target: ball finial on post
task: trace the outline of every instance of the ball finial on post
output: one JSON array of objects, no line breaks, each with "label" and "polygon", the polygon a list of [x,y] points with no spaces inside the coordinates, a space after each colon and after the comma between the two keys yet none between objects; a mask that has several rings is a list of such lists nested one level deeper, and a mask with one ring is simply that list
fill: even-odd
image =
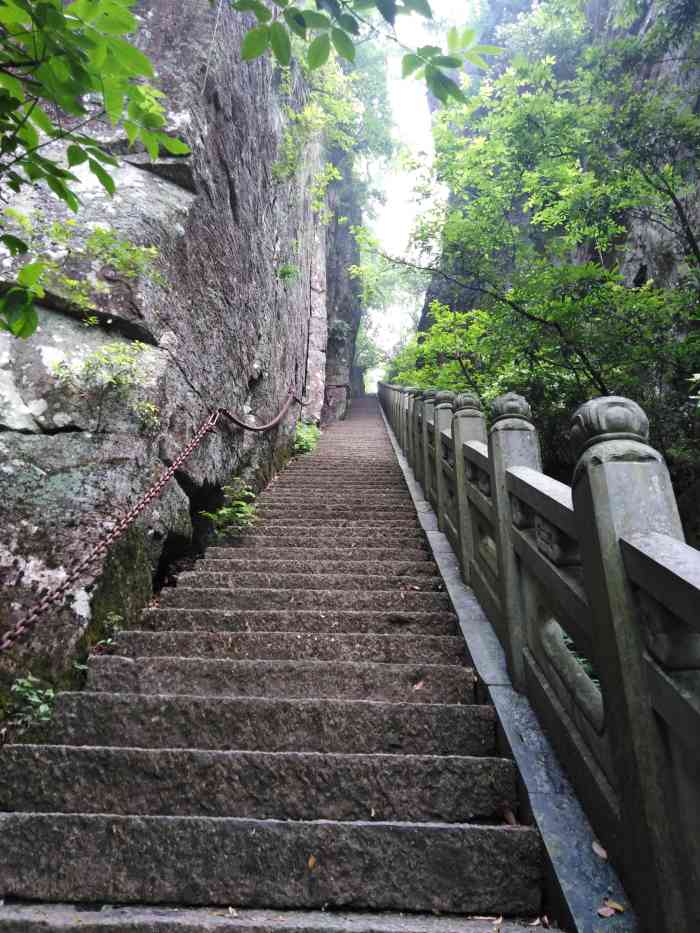
[{"label": "ball finial on post", "polygon": [[508,392],[496,398],[492,403],[493,423],[508,418],[522,419],[532,422],[532,411],[530,405],[524,397],[514,392]]},{"label": "ball finial on post", "polygon": [[621,396],[608,396],[593,399],[580,406],[573,416],[569,436],[574,453],[579,456],[591,445],[605,441],[624,439],[647,443],[649,436],[649,423],[646,414],[636,402]]}]

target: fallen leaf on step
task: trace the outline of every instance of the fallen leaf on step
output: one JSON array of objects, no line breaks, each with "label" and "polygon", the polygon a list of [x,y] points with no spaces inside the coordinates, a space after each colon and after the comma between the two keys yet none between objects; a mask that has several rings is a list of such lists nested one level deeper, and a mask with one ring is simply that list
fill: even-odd
[{"label": "fallen leaf on step", "polygon": [[608,918],[613,917],[615,913],[614,909],[608,906],[604,905],[599,907],[597,911],[598,915],[604,918]]},{"label": "fallen leaf on step", "polygon": [[238,911],[231,907],[228,908],[228,913],[230,916],[237,917],[238,915]]},{"label": "fallen leaf on step", "polygon": [[425,683],[424,680],[420,680],[420,681],[415,684],[414,683],[413,690],[415,691],[420,690],[423,688]]},{"label": "fallen leaf on step", "polygon": [[311,855],[308,860],[307,864],[309,869],[313,870],[317,864],[317,860],[315,856]]},{"label": "fallen leaf on step", "polygon": [[530,927],[537,927],[541,925],[541,922],[539,918],[534,918],[536,919],[528,924],[526,924]]},{"label": "fallen leaf on step", "polygon": [[606,849],[598,842],[594,841],[592,844],[592,848],[595,854],[603,860],[607,860],[608,856]]},{"label": "fallen leaf on step", "polygon": [[513,826],[517,826],[518,824],[517,820],[513,812],[510,808],[506,807],[503,811],[503,818],[505,822],[509,825]]},{"label": "fallen leaf on step", "polygon": [[625,908],[622,904],[610,898],[606,898],[605,903],[617,913],[625,913]]}]

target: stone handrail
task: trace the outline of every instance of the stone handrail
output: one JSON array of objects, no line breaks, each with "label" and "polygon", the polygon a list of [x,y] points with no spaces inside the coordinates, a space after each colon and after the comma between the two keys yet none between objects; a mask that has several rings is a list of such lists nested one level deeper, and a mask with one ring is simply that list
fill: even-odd
[{"label": "stone handrail", "polygon": [[645,929],[656,933],[700,929],[700,615],[700,552],[685,543],[669,473],[661,456],[649,446],[647,417],[635,402],[619,397],[597,398],[580,407],[572,419],[571,438],[579,454],[571,487],[543,474],[538,436],[527,401],[511,392],[493,401],[489,428],[479,399],[471,395],[379,384],[379,398],[398,441],[459,560],[464,582],[471,586],[502,643],[513,685],[526,695],[562,761],[593,826],[629,891]]}]

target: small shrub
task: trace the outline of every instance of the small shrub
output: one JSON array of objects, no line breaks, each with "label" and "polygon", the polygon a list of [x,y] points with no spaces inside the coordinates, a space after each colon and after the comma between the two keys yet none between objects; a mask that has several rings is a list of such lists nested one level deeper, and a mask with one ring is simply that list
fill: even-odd
[{"label": "small shrub", "polygon": [[314,423],[299,421],[296,427],[293,451],[296,455],[309,453],[314,450],[317,445],[321,435],[320,429]]},{"label": "small shrub", "polygon": [[276,273],[279,280],[286,284],[287,283],[291,283],[299,278],[299,270],[297,266],[292,263],[284,263],[277,268]]},{"label": "small shrub", "polygon": [[43,682],[29,673],[26,677],[19,678],[12,684],[11,691],[13,701],[9,719],[11,724],[19,733],[24,732],[33,727],[46,724],[52,719],[55,699],[55,692],[53,688],[44,686]]},{"label": "small shrub", "polygon": [[202,517],[209,519],[213,525],[215,536],[221,538],[237,533],[252,526],[257,520],[255,503],[255,494],[251,488],[241,480],[236,478],[228,485],[223,487],[224,501],[221,507],[213,511],[203,511],[199,513]]},{"label": "small shrub", "polygon": [[142,433],[148,435],[152,435],[156,433],[160,427],[161,421],[161,413],[159,407],[146,399],[138,402],[134,405],[133,409],[139,421],[139,426]]}]

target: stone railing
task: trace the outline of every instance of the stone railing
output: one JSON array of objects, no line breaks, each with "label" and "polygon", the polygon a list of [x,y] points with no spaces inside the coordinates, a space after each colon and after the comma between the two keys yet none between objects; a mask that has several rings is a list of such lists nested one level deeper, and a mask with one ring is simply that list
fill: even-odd
[{"label": "stone railing", "polygon": [[513,685],[526,695],[566,769],[600,841],[620,873],[645,929],[655,933],[700,930],[700,552],[686,545],[668,472],[662,457],[648,445],[648,420],[639,405],[622,397],[597,398],[583,405],[573,417],[570,436],[578,457],[571,487],[543,474],[537,432],[526,400],[512,392],[494,400],[489,429],[479,400],[470,395],[381,384],[380,400],[398,441],[459,560],[464,582],[471,586],[502,643]]}]

